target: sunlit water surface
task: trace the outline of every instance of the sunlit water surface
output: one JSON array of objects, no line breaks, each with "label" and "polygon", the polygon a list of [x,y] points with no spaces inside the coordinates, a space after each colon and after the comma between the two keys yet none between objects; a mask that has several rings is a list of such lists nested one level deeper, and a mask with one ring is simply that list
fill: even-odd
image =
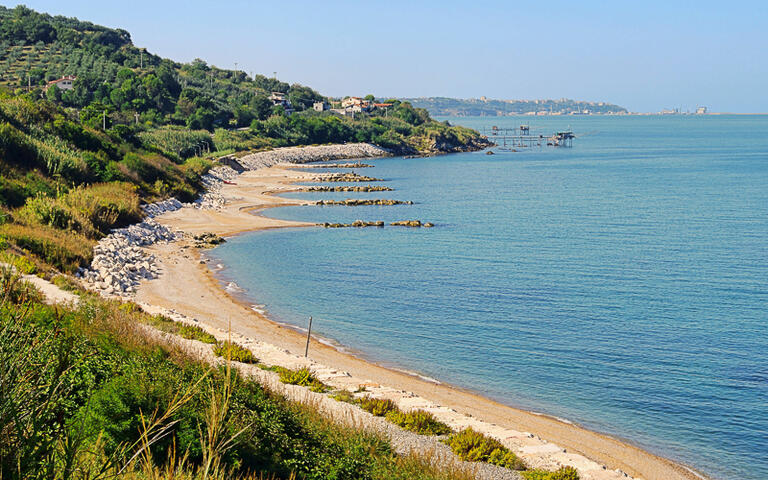
[{"label": "sunlit water surface", "polygon": [[627,439],[650,450],[691,465],[718,479],[763,480],[768,476],[768,116],[709,116],[693,117],[460,118],[448,120],[476,128],[530,124],[534,135],[570,127],[580,136],[571,149],[536,149],[522,152],[470,153],[418,159],[391,158],[368,161],[376,167],[358,172],[385,178],[395,192],[291,194],[304,199],[384,198],[415,201],[413,206],[369,207],[294,207],[269,210],[267,216],[317,222],[420,219],[436,223],[436,228],[288,229],[240,235],[210,253],[225,266],[220,277],[237,283],[254,303],[264,304],[273,319],[303,327],[311,314],[316,332],[379,362],[475,390],[502,402],[558,416]]}]

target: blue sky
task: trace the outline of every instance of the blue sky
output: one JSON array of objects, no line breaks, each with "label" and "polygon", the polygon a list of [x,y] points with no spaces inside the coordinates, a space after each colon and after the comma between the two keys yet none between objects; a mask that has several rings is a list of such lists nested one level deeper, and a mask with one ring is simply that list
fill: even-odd
[{"label": "blue sky", "polygon": [[[663,108],[707,106],[713,111],[768,112],[768,2],[748,1],[556,1],[540,2],[466,1],[286,1],[282,2],[134,0],[130,1],[30,0],[24,4],[39,11],[70,16],[130,31],[135,44],[166,57],[185,62],[199,57],[215,65],[264,74],[276,73],[281,80],[309,85],[327,95],[434,96],[508,98],[569,98],[617,103],[635,111],[657,111]],[[0,1],[6,7],[17,3]]]}]

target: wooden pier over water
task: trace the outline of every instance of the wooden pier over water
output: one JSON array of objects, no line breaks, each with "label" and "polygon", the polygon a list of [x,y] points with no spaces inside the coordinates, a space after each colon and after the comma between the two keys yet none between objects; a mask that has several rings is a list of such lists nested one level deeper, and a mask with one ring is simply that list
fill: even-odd
[{"label": "wooden pier over water", "polygon": [[493,126],[489,129],[485,129],[481,132],[485,135],[498,146],[502,148],[513,148],[517,147],[526,148],[547,146],[562,147],[572,147],[573,140],[576,136],[570,129],[566,131],[559,131],[550,135],[538,134],[530,134],[530,125],[520,125],[519,127],[509,128],[502,128],[497,126]]}]

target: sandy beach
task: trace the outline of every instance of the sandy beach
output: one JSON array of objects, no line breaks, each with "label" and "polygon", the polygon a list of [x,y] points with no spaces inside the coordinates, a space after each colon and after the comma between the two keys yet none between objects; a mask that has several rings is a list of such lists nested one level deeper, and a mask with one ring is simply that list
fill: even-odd
[{"label": "sandy beach", "polygon": [[[455,428],[470,426],[498,438],[532,465],[555,469],[562,464],[576,466],[583,479],[605,480],[631,477],[649,480],[675,480],[703,478],[683,466],[645,451],[621,440],[546,416],[509,407],[462,389],[443,383],[437,384],[412,375],[382,367],[313,340],[309,350],[313,365],[320,365],[345,373],[324,379],[335,387],[355,388],[364,384],[374,395],[393,398],[405,408],[426,408]],[[143,282],[136,293],[136,301],[173,310],[215,329],[230,329],[233,333],[271,345],[284,355],[272,359],[273,363],[302,362],[305,338],[300,332],[279,325],[226,292],[199,251],[187,240],[152,245],[147,249],[158,258],[162,273],[157,279]],[[210,232],[226,237],[245,232],[274,228],[309,227],[314,225],[271,219],[258,214],[266,208],[307,203],[299,200],[281,198],[275,194],[298,189],[293,182],[308,180],[318,174],[296,170],[284,164],[243,172],[232,184],[223,184],[220,193],[226,201],[219,209],[183,208],[157,216],[155,221],[172,229],[195,235]],[[270,361],[262,350],[258,357]]]}]

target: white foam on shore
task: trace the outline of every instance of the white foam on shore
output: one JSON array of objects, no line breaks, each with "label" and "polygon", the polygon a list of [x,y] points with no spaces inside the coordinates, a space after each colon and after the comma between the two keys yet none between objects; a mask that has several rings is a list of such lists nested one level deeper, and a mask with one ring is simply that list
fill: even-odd
[{"label": "white foam on shore", "polygon": [[266,315],[265,305],[253,304],[255,305],[251,305],[251,309],[256,312],[262,315]]},{"label": "white foam on shore", "polygon": [[443,383],[438,380],[421,374],[420,373],[400,368],[390,367],[391,369],[420,379],[434,384],[440,385]]}]

